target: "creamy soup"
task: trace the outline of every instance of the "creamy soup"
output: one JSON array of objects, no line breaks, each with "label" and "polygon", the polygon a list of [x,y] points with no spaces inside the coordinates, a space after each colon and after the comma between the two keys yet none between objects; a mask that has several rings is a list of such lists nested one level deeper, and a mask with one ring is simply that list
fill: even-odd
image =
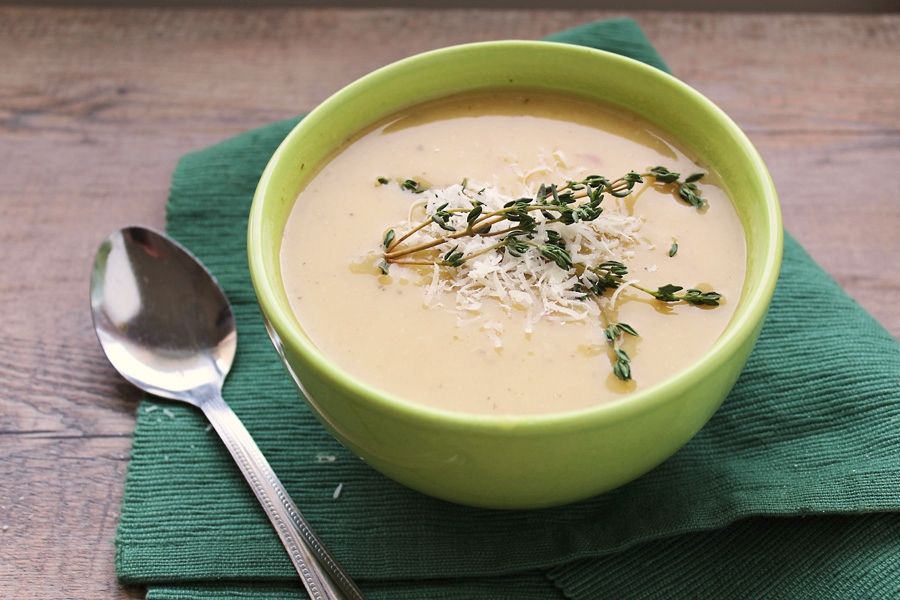
[{"label": "creamy soup", "polygon": [[[461,96],[412,108],[357,136],[325,164],[299,195],[287,223],[281,250],[281,269],[289,301],[301,327],[324,355],[357,379],[412,402],[468,413],[516,415],[569,411],[613,401],[672,376],[698,360],[724,331],[736,308],[745,277],[745,240],[737,213],[712,172],[692,184],[707,206],[699,210],[677,195],[688,174],[705,171],[659,130],[632,115],[572,98],[534,93],[498,93]],[[558,221],[563,209],[527,212],[543,224],[521,238],[520,257],[510,245],[489,249],[518,223],[501,222],[482,236],[463,235],[453,242],[401,256],[397,253],[466,229],[465,218],[484,224],[486,217],[466,212],[483,203],[481,215],[502,208],[505,199],[536,196],[542,183],[564,185],[597,173],[613,181],[631,170],[643,174],[658,164],[682,175],[669,185],[645,175],[623,199],[604,193],[599,218],[578,221],[574,234]],[[615,287],[590,296],[578,281],[580,271],[605,261],[621,261],[628,270]],[[718,306],[660,301],[648,293],[668,284],[721,294]],[[550,228],[564,233],[566,254],[586,261],[570,270],[555,250],[547,257],[541,252],[551,240]],[[628,357],[627,372],[614,372],[618,359],[604,331],[612,323],[627,323],[639,336],[619,330],[614,344]],[[406,232],[429,219],[442,206],[450,232],[432,223],[398,245],[394,245]],[[460,254],[472,256],[481,248],[485,252],[453,267]],[[543,203],[554,201],[545,186]],[[600,278],[587,273],[587,285]],[[576,208],[588,199],[570,202]],[[385,264],[386,251],[395,255]]]}]

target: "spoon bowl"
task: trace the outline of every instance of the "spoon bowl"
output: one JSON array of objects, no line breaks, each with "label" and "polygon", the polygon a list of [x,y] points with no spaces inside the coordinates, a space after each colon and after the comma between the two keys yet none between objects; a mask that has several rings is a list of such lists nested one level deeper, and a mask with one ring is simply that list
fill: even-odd
[{"label": "spoon bowl", "polygon": [[194,390],[210,386],[220,389],[233,362],[237,343],[236,326],[228,299],[214,278],[193,255],[161,234],[142,227],[127,227],[109,236],[98,249],[91,277],[91,304],[94,326],[103,349],[113,366],[130,382],[151,394],[197,404]]}]

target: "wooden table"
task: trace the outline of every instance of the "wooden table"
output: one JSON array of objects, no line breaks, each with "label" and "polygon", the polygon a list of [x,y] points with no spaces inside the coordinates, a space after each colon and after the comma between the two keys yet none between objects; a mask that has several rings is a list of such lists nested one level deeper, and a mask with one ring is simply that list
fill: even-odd
[{"label": "wooden table", "polygon": [[[0,598],[138,598],[142,591],[118,587],[113,573],[113,542],[139,393],[116,376],[96,345],[88,313],[87,280],[93,253],[100,240],[116,227],[137,222],[162,228],[169,177],[179,156],[249,128],[308,110],[338,88],[380,65],[420,51],[461,42],[501,38],[536,38],[576,23],[611,15],[557,12],[266,10],[86,10],[1,8],[0,21],[0,270]],[[900,151],[900,16],[832,16],[647,13],[635,15],[676,73],[720,105],[745,129],[766,158],[781,193],[787,227],[837,280],[894,334],[900,333],[900,313],[895,306],[900,288],[900,214],[897,177]]]}]

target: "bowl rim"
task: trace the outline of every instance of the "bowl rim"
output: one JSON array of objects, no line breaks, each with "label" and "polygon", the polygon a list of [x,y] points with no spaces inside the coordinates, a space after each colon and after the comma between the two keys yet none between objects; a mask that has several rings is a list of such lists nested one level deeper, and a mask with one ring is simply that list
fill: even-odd
[{"label": "bowl rim", "polygon": [[[779,273],[783,248],[783,230],[780,206],[773,181],[759,153],[745,134],[724,111],[696,90],[668,73],[634,59],[602,50],[565,43],[530,40],[501,40],[454,45],[417,54],[386,65],[354,81],[330,96],[293,127],[269,160],[255,190],[248,222],[247,247],[251,278],[263,316],[278,336],[280,343],[302,356],[329,384],[338,386],[365,402],[400,419],[431,423],[443,429],[491,434],[524,435],[540,430],[544,433],[565,433],[628,419],[670,401],[689,390],[711,372],[723,366],[747,340],[755,336],[765,316]],[[734,315],[722,334],[693,365],[647,388],[613,401],[575,410],[525,415],[492,415],[452,411],[418,403],[370,385],[336,365],[292,324],[293,315],[281,309],[276,299],[275,284],[268,278],[263,253],[264,227],[267,191],[275,173],[284,162],[289,143],[319,125],[326,107],[371,85],[392,77],[395,72],[410,68],[417,62],[480,49],[507,49],[592,55],[596,58],[625,64],[627,68],[639,69],[679,89],[729,131],[746,156],[761,184],[767,226],[765,258],[760,268],[759,284],[748,297],[741,299],[750,306],[743,315]]]}]

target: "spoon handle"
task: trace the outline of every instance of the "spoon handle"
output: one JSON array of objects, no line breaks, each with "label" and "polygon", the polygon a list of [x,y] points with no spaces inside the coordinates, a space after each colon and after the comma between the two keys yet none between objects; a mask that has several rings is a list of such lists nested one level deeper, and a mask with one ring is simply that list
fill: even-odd
[{"label": "spoon handle", "polygon": [[[309,595],[312,600],[365,600],[361,592],[316,536],[278,478],[247,430],[237,416],[225,402],[220,393],[216,391],[200,402],[200,407],[223,441],[253,490],[284,545]],[[335,588],[328,576],[333,579],[339,590]]]}]

